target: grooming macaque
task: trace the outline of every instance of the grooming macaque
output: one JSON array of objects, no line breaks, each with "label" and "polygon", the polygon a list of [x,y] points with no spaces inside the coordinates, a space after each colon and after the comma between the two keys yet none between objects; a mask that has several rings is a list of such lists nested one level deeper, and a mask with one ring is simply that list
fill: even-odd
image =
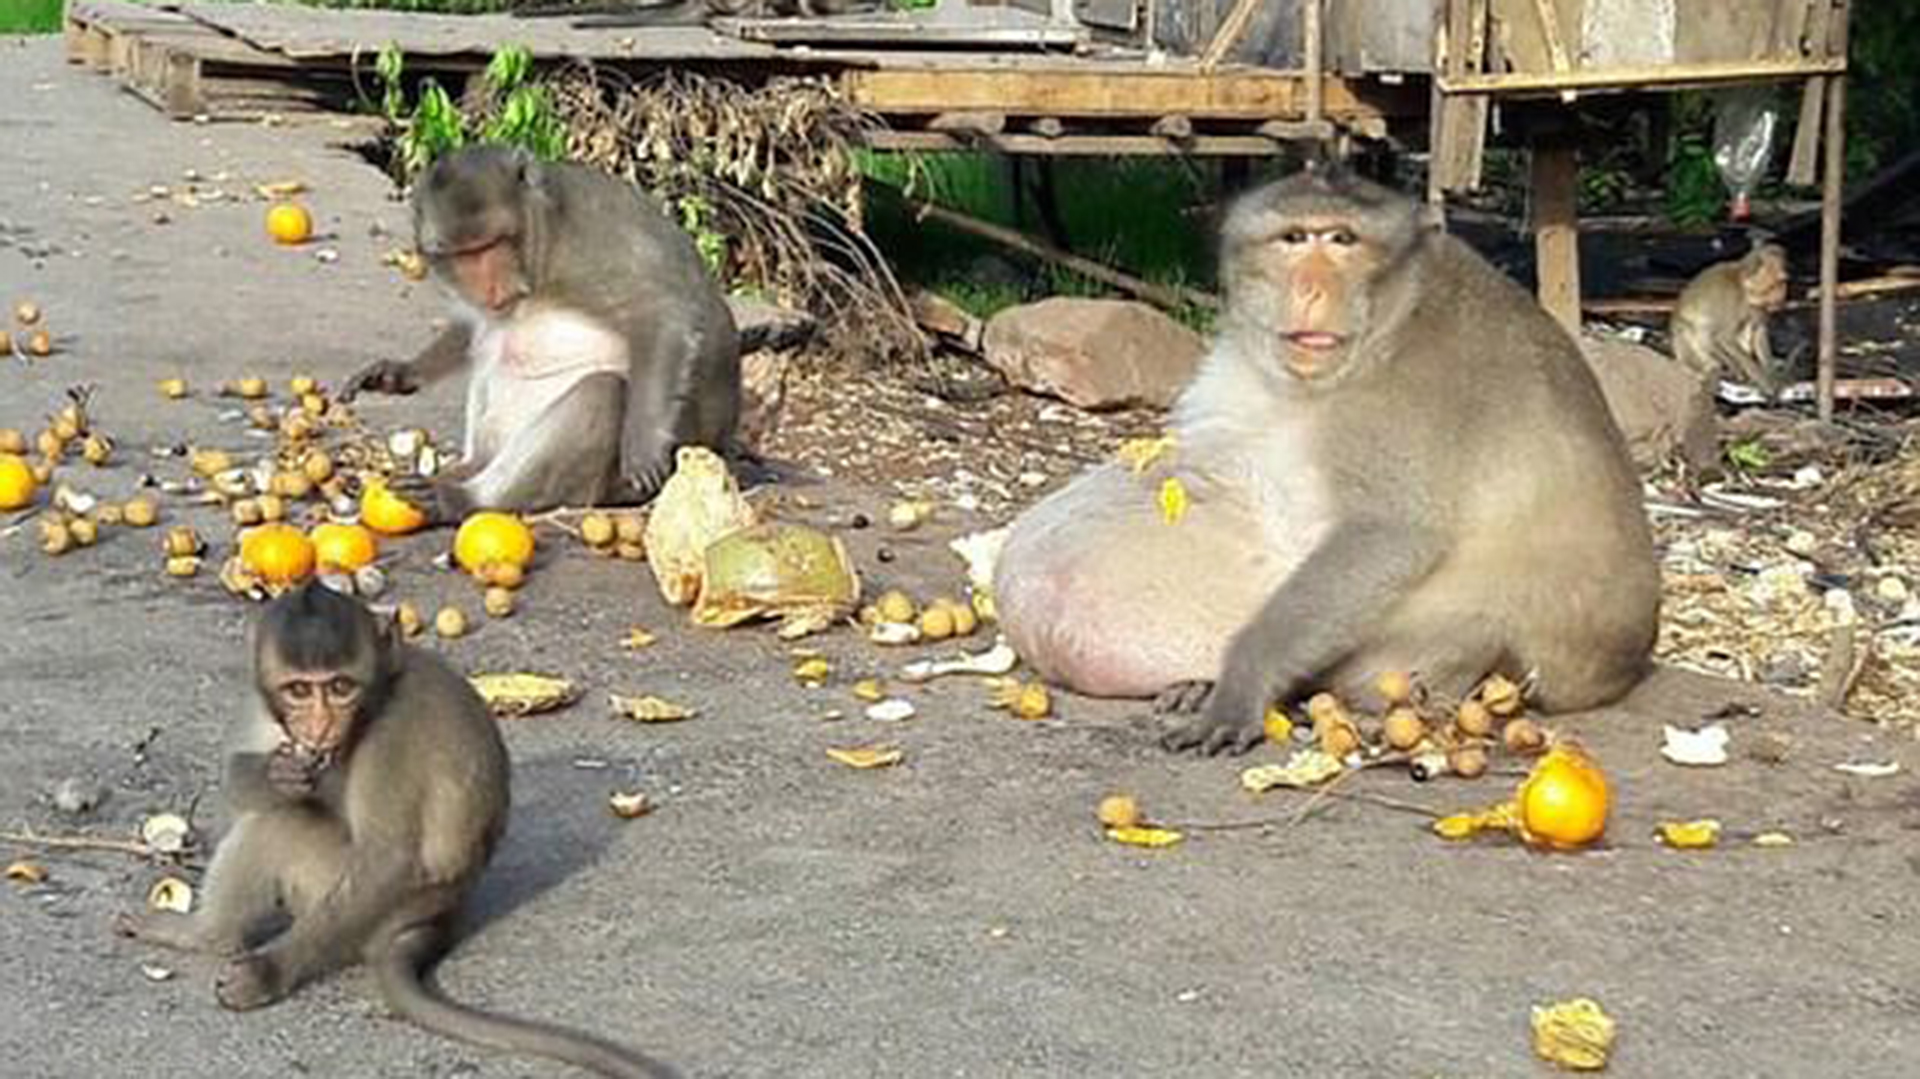
[{"label": "grooming macaque", "polygon": [[493,718],[471,685],[438,656],[403,643],[358,601],[311,583],[268,606],[255,632],[252,698],[230,740],[224,791],[231,823],[215,852],[196,913],[153,911],[120,920],[120,932],[166,946],[209,952],[225,962],[214,989],[221,1004],[238,1011],[280,1001],[311,979],[358,960],[371,967],[392,1010],[430,1030],[492,1048],[544,1055],[616,1078],[668,1075],[667,1069],[617,1046],[558,1027],[485,1012],[449,1001],[423,979],[450,941],[454,920],[507,826],[510,764]]},{"label": "grooming macaque", "polygon": [[1679,298],[1669,327],[1675,358],[1708,378],[1732,377],[1750,384],[1773,397],[1782,383],[1782,364],[1772,353],[1768,325],[1770,316],[1786,302],[1789,281],[1784,248],[1763,242],[1742,258],[1709,266],[1691,281]]},{"label": "grooming macaque", "polygon": [[445,155],[418,179],[413,198],[416,244],[453,300],[454,324],[410,363],[379,361],[354,376],[342,397],[365,391],[408,394],[464,365],[470,366],[462,462],[430,478],[403,474],[391,486],[440,521],[454,520],[477,508],[529,511],[554,507],[645,502],[670,473],[676,448],[693,443],[731,451],[740,405],[739,336],[730,308],[689,237],[628,183],[578,164],[541,162],[516,149],[484,144]]},{"label": "grooming macaque", "polygon": [[[1049,680],[1094,697],[1156,697],[1161,711],[1188,714],[1164,736],[1168,748],[1243,751],[1260,741],[1265,707],[1324,688],[1371,707],[1381,671],[1411,671],[1433,693],[1460,697],[1491,670],[1526,679],[1546,712],[1597,706],[1621,696],[1643,676],[1655,634],[1660,591],[1651,540],[1625,443],[1577,346],[1527,293],[1442,229],[1418,204],[1359,178],[1307,172],[1255,190],[1234,203],[1222,233],[1225,312],[1213,349],[1171,413],[1172,449],[1137,471],[1119,461],[1100,466],[1035,505],[1014,523],[997,562],[995,595],[1004,630],[1019,654]],[[1159,497],[1169,478],[1186,491],[1186,512],[1169,521]]]}]

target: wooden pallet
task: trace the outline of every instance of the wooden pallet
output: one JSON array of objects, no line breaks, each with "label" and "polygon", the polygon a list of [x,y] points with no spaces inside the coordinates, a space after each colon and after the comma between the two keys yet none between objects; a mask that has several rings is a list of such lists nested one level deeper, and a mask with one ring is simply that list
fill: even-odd
[{"label": "wooden pallet", "polygon": [[65,36],[69,61],[111,76],[171,117],[250,120],[291,113],[343,111],[351,100],[351,77],[346,71],[298,62],[282,55],[254,47],[170,10],[107,0],[73,0],[67,6]]}]

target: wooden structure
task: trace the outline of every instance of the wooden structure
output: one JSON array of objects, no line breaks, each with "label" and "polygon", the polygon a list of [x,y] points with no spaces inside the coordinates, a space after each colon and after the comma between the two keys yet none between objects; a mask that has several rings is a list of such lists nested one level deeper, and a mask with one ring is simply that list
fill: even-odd
[{"label": "wooden structure", "polygon": [[[1430,199],[1477,186],[1493,111],[1531,147],[1534,226],[1541,302],[1572,331],[1580,324],[1576,149],[1567,112],[1594,95],[1789,81],[1805,85],[1788,177],[1803,184],[1823,172],[1819,413],[1831,416],[1848,0],[1005,0],[939,0],[947,20],[936,42],[909,34],[915,15],[897,13],[877,20],[728,18],[641,27],[500,16],[441,16],[266,4],[68,0],[69,57],[111,74],[173,116],[227,118],[351,108],[377,49],[392,43],[404,52],[409,72],[475,72],[503,44],[523,45],[538,59],[582,58],[632,72],[685,66],[750,81],[785,72],[834,78],[847,99],[883,121],[869,141],[882,150],[976,149],[1018,154],[1264,155],[1300,140],[1386,139],[1430,149]],[[968,7],[1019,9],[1026,14],[968,29]]]}]

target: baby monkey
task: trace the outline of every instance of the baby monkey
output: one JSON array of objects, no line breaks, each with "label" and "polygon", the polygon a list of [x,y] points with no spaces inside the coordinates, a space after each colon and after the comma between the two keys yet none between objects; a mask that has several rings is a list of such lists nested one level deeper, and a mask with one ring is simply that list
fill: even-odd
[{"label": "baby monkey", "polygon": [[119,919],[118,932],[164,946],[208,952],[225,960],[214,989],[219,1003],[238,1012],[284,1000],[305,982],[359,959],[372,968],[385,1001],[399,1015],[441,1034],[497,1049],[543,1055],[619,1079],[672,1075],[666,1067],[607,1042],[547,1024],[486,1012],[452,1002],[425,980],[425,971],[447,948],[460,906],[482,873],[508,824],[510,764],[495,722],[472,686],[438,655],[406,644],[358,601],[314,583],[282,596],[264,610],[254,637],[255,693],[229,740],[224,792],[232,823],[215,850],[199,911],[191,915],[154,911]]},{"label": "baby monkey", "polygon": [[1696,276],[1680,295],[1669,327],[1675,358],[1708,379],[1729,376],[1751,383],[1772,399],[1781,387],[1784,364],[1773,355],[1768,326],[1769,318],[1786,303],[1789,279],[1784,248],[1776,244],[1760,243],[1741,258],[1712,265]]}]

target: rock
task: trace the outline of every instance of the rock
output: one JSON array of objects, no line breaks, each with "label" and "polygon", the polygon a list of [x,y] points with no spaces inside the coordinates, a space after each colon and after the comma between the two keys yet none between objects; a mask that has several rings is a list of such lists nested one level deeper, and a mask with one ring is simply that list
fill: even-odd
[{"label": "rock", "polygon": [[741,362],[742,397],[738,436],[744,446],[750,450],[758,450],[777,427],[784,410],[788,359],[784,354],[768,351],[754,351],[743,356]]},{"label": "rock", "polygon": [[55,809],[65,815],[73,817],[83,816],[99,806],[106,796],[105,788],[90,780],[77,777],[69,777],[60,781],[51,792],[50,799]]},{"label": "rock", "polygon": [[1655,467],[1677,457],[1697,472],[1716,471],[1719,458],[1716,415],[1712,385],[1704,378],[1653,349],[1616,338],[1587,334],[1580,338],[1582,350],[1597,377],[1610,408],[1626,439],[1635,463],[1642,468]]},{"label": "rock", "polygon": [[740,335],[742,354],[762,349],[782,349],[798,347],[811,337],[816,327],[812,315],[748,297],[732,296],[727,298]]},{"label": "rock", "polygon": [[951,301],[934,293],[921,290],[908,296],[908,303],[916,322],[922,329],[954,342],[965,351],[978,353],[984,327],[982,322]]},{"label": "rock", "polygon": [[1080,408],[1095,410],[1143,404],[1165,409],[1192,377],[1206,351],[1206,342],[1198,334],[1151,307],[1135,301],[1058,297],[1002,310],[988,322],[982,341],[985,360],[1012,383],[1034,392],[1057,396]]}]

